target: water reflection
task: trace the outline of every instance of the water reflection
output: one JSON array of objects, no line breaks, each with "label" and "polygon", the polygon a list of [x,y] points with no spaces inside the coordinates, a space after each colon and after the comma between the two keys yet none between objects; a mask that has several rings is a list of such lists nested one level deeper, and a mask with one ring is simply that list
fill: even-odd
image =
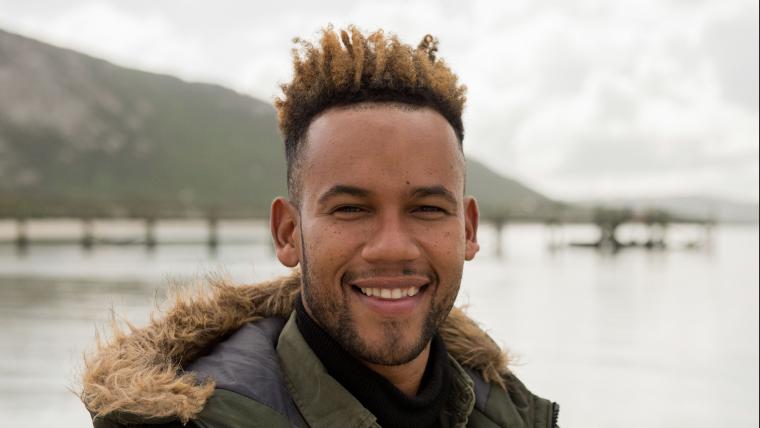
[{"label": "water reflection", "polygon": [[[563,426],[593,427],[756,426],[758,394],[758,227],[717,229],[712,251],[676,251],[654,252],[632,249],[607,257],[586,249],[547,250],[544,229],[540,226],[513,226],[504,231],[502,258],[497,258],[491,244],[497,241],[485,227],[481,235],[483,252],[474,263],[468,263],[458,304],[469,303],[471,315],[484,324],[498,341],[513,350],[520,363],[515,370],[532,389],[561,402]],[[93,342],[95,326],[107,321],[110,307],[139,324],[145,322],[155,297],[163,295],[169,282],[201,277],[206,271],[223,269],[240,282],[250,282],[286,271],[275,261],[268,245],[221,245],[212,257],[202,245],[157,246],[151,252],[139,247],[98,247],[86,252],[75,246],[31,246],[19,257],[12,246],[0,246],[0,411],[9,427],[70,426],[88,426],[88,416],[70,390],[82,351]],[[568,230],[564,235],[581,236],[584,231]]]}]

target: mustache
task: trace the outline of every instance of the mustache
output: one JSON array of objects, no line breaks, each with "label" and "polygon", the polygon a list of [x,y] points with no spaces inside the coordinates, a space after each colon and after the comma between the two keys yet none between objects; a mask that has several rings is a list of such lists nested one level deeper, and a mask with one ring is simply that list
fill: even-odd
[{"label": "mustache", "polygon": [[430,283],[437,282],[437,276],[434,271],[428,268],[424,268],[409,266],[384,266],[382,267],[371,267],[366,269],[356,270],[348,270],[343,275],[341,280],[345,283],[350,283],[362,279],[367,279],[379,277],[392,277],[415,276],[420,276],[427,277]]}]

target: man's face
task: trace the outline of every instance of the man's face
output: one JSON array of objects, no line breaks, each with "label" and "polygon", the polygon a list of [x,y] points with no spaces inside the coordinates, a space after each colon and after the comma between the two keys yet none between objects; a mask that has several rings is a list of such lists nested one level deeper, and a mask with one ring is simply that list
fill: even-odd
[{"label": "man's face", "polygon": [[473,199],[464,197],[464,161],[453,129],[441,115],[429,108],[405,109],[390,105],[375,105],[328,110],[315,119],[309,127],[300,170],[301,200],[293,235],[294,245],[304,276],[304,303],[311,316],[348,351],[358,358],[372,364],[393,365],[406,363],[418,356],[449,312],[459,289],[464,261],[473,258],[478,248],[475,238],[477,223],[477,207]]}]

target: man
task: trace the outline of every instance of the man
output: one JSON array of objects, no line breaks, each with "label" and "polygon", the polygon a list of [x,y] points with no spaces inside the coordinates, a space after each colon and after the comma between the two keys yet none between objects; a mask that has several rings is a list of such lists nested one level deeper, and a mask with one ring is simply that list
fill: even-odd
[{"label": "man", "polygon": [[303,49],[294,56],[294,79],[283,87],[284,96],[276,101],[287,157],[289,199],[276,198],[271,207],[271,230],[278,260],[286,266],[301,269],[289,277],[253,286],[232,286],[218,280],[210,296],[180,297],[172,310],[143,329],[131,329],[130,335],[117,331],[110,343],[100,344],[97,353],[86,360],[82,397],[97,427],[146,426],[243,427],[556,427],[558,405],[532,395],[506,368],[506,357],[485,333],[453,306],[459,288],[464,262],[477,254],[478,206],[474,199],[465,195],[462,113],[465,89],[446,65],[436,58],[436,41],[427,35],[416,49],[378,31],[366,36],[353,27],[338,34],[327,27],[318,45],[302,42]]}]

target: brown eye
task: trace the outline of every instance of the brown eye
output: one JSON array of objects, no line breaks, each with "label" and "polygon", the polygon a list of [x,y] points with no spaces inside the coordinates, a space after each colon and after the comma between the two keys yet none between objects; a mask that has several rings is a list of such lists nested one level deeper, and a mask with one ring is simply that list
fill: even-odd
[{"label": "brown eye", "polygon": [[413,211],[414,214],[420,217],[428,219],[436,219],[442,217],[447,214],[447,211],[442,208],[437,206],[426,205],[416,207]]},{"label": "brown eye", "polygon": [[419,211],[424,212],[444,212],[444,210],[438,207],[432,206],[422,206],[416,209]]},{"label": "brown eye", "polygon": [[337,207],[331,211],[331,215],[338,219],[348,220],[362,217],[363,215],[367,213],[366,209],[362,207],[353,205],[343,205]]},{"label": "brown eye", "polygon": [[356,213],[361,212],[364,210],[362,208],[354,206],[341,206],[336,208],[333,212],[352,213]]}]

